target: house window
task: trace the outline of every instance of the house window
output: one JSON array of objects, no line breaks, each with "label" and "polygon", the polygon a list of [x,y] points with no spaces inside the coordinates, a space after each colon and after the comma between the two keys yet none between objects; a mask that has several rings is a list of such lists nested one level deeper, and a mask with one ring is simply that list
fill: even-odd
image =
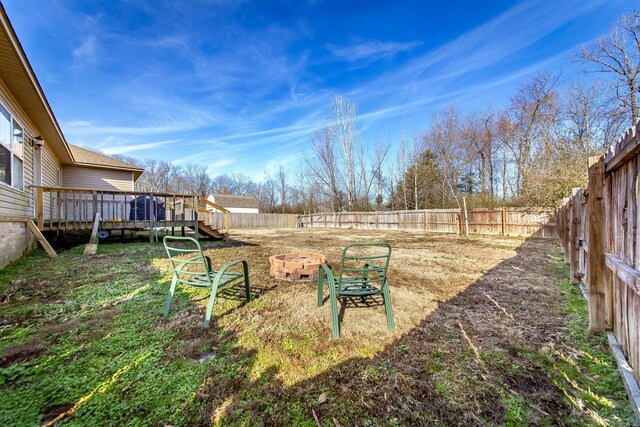
[{"label": "house window", "polygon": [[24,131],[22,127],[9,113],[1,104],[0,107],[0,182],[10,185],[21,190],[23,189],[23,174],[24,152]]}]

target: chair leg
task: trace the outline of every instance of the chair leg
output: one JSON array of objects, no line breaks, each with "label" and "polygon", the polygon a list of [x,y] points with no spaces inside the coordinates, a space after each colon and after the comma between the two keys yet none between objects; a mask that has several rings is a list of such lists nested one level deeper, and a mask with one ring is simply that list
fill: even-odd
[{"label": "chair leg", "polygon": [[177,277],[175,273],[174,273],[168,296],[165,304],[164,313],[164,317],[168,316],[172,300],[172,299],[174,295],[177,282]]},{"label": "chair leg", "polygon": [[331,298],[331,309],[332,331],[332,339],[338,339],[340,331],[339,330],[339,323],[337,303],[337,299],[335,295],[331,295],[330,300]]},{"label": "chair leg", "polygon": [[385,282],[385,284],[383,287],[383,293],[386,315],[387,319],[387,323],[389,331],[393,332],[395,328],[395,323],[394,323],[392,307],[391,300],[390,292],[388,282]]},{"label": "chair leg", "polygon": [[216,299],[217,294],[218,286],[217,284],[214,284],[212,288],[211,293],[207,307],[205,318],[203,325],[204,328],[208,328],[209,326],[212,314],[213,307]]},{"label": "chair leg", "polygon": [[324,273],[321,268],[320,272],[319,270],[318,279],[317,300],[317,307],[322,307],[323,299],[323,285]]},{"label": "chair leg", "polygon": [[250,285],[249,278],[248,265],[244,260],[243,263],[243,268],[245,289],[246,299],[248,301],[250,301],[251,297],[250,292]]}]

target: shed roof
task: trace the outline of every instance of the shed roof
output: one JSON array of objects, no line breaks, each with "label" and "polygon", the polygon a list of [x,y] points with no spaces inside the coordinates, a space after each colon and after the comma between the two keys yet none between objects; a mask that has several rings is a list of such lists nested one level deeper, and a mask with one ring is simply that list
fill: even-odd
[{"label": "shed roof", "polygon": [[225,194],[210,194],[214,199],[215,203],[225,208],[258,208],[258,200],[253,196],[241,196]]}]

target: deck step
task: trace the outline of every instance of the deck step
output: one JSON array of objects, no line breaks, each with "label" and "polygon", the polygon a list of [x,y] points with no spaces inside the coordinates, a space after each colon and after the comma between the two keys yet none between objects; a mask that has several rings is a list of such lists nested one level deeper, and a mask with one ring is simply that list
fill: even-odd
[{"label": "deck step", "polygon": [[[217,229],[215,229],[208,225],[203,221],[198,221],[198,232],[203,235],[214,238],[219,239],[228,240],[228,234],[222,232]],[[193,226],[189,227],[193,229]]]}]

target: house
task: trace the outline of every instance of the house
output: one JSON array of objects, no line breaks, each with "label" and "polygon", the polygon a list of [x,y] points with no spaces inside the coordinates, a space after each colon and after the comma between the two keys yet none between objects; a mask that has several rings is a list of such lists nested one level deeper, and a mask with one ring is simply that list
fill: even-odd
[{"label": "house", "polygon": [[[143,169],[133,166],[67,143],[53,112],[31,67],[3,7],[0,2],[0,269],[35,246],[35,238],[26,224],[30,221],[38,221],[39,227],[44,229],[43,222],[55,212],[67,211],[76,218],[81,218],[75,210],[85,212],[88,220],[91,213],[87,208],[86,200],[93,193],[93,206],[97,206],[96,201],[97,190],[117,192],[132,191],[135,180],[143,173]],[[84,189],[73,194],[73,199],[64,192],[66,187]],[[104,194],[101,201],[104,205]],[[45,193],[49,195],[45,200]]]},{"label": "house", "polygon": [[[209,201],[217,205],[222,207],[232,213],[259,213],[258,204],[258,200],[253,196],[240,196],[224,194],[210,194],[207,199]],[[208,210],[214,210],[210,207],[207,207]]]}]

